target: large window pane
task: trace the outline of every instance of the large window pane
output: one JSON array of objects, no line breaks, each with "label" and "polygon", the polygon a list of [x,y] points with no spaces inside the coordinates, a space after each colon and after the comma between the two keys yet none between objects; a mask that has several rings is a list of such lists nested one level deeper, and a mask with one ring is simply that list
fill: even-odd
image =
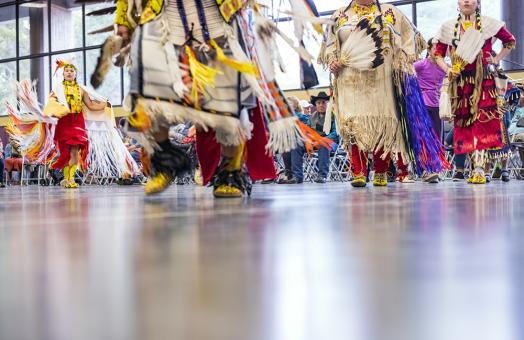
[{"label": "large window pane", "polygon": [[414,22],[413,17],[413,8],[411,4],[407,5],[402,5],[396,6],[402,13],[406,15],[408,19],[412,22]]},{"label": "large window pane", "polygon": [[[86,16],[86,46],[90,46],[102,44],[104,41],[111,33],[105,33],[92,35],[88,34],[90,31],[94,31],[105,27],[110,26],[114,23],[114,14],[98,16]],[[111,3],[103,3],[105,4],[98,5],[86,6],[86,14],[95,10],[109,7],[114,5]]]},{"label": "large window pane", "polygon": [[[277,43],[280,56],[284,59],[283,64],[285,68],[283,73],[277,66],[276,74],[276,78],[280,86],[285,90],[300,89],[301,85],[300,72],[300,59],[298,54],[287,44],[279,37],[277,37]],[[329,73],[323,70],[322,66],[318,65],[314,59],[313,63],[319,79],[320,86],[329,86]],[[316,58],[319,52],[320,48],[319,42],[307,36],[304,41],[307,50]],[[293,22],[282,22],[277,25],[286,35],[294,40],[296,45],[297,43],[293,32],[294,32]]]},{"label": "large window pane", "polygon": [[36,82],[36,89],[40,103],[44,103],[50,91],[49,84],[49,57],[42,57],[40,58],[36,58],[20,60],[19,64],[20,74],[20,80],[28,80]]},{"label": "large window pane", "polygon": [[51,13],[52,47],[52,51],[58,51],[75,48],[82,47],[83,43],[82,16],[82,10],[81,6],[69,8],[56,5],[52,5]]},{"label": "large window pane", "polygon": [[2,109],[0,109],[0,115],[6,114],[5,109],[4,102],[8,101],[14,104],[15,98],[13,88],[14,82],[16,79],[16,62],[9,62],[7,63],[0,63],[0,103],[2,103]]},{"label": "large window pane", "polygon": [[15,17],[16,15],[15,6],[7,6],[5,7],[0,7],[0,59],[3,59],[16,57],[16,22]]},{"label": "large window pane", "polygon": [[[417,26],[419,30],[427,40],[435,36],[442,24],[449,19],[456,18],[458,14],[457,9],[457,4],[456,0],[451,1],[445,0],[441,0],[437,1],[427,2],[417,4]],[[451,4],[452,1],[454,5]]]},{"label": "large window pane", "polygon": [[[63,60],[67,62],[73,63],[76,67],[78,71],[77,72],[77,82],[80,84],[84,84],[85,75],[83,73],[83,56],[82,52],[77,52],[73,53],[63,54],[52,56],[52,67],[53,75],[55,70],[57,60]],[[54,87],[55,86],[63,81],[63,70],[59,70],[53,77],[52,82]]]},{"label": "large window pane", "polygon": [[124,96],[123,101],[125,101],[125,99],[129,92],[130,88],[130,76],[128,71],[125,67],[123,71],[124,77],[124,82],[123,87],[124,85],[123,94]]},{"label": "large window pane", "polygon": [[[101,87],[95,90],[100,94],[108,99],[114,105],[121,105],[121,83],[120,68],[112,67],[106,77],[104,82]],[[99,50],[90,50],[86,51],[87,73],[87,79],[89,80],[96,66],[97,59],[99,55]]]},{"label": "large window pane", "polygon": [[48,12],[46,3],[38,2],[22,3],[19,8],[20,21],[19,24],[19,52],[22,57],[30,54],[36,54],[46,52],[48,51],[48,20],[47,16]]}]

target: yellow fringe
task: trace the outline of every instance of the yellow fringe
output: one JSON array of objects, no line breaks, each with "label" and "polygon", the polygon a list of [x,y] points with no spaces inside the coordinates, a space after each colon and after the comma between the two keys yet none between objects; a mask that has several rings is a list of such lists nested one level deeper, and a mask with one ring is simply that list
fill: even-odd
[{"label": "yellow fringe", "polygon": [[200,93],[205,93],[205,87],[209,86],[214,88],[215,84],[216,76],[223,73],[218,70],[205,65],[198,61],[191,47],[187,46],[185,47],[188,58],[189,68],[191,75],[192,81],[191,98],[193,101],[196,109],[200,109]]},{"label": "yellow fringe", "polygon": [[216,50],[217,54],[217,59],[221,62],[227,66],[236,70],[242,73],[258,76],[258,70],[256,66],[253,62],[242,62],[233,59],[226,56],[222,48],[217,44],[215,40],[211,40],[210,45]]},{"label": "yellow fringe", "polygon": [[130,124],[134,127],[138,129],[143,132],[148,130],[152,127],[151,122],[147,113],[144,108],[141,104],[138,104],[134,113],[127,118]]},{"label": "yellow fringe", "polygon": [[474,82],[474,90],[470,99],[471,109],[470,111],[473,116],[474,121],[480,119],[479,104],[481,98],[482,90],[482,83],[484,76],[483,64],[482,60],[482,56],[480,53],[477,58],[476,65],[476,70]]}]

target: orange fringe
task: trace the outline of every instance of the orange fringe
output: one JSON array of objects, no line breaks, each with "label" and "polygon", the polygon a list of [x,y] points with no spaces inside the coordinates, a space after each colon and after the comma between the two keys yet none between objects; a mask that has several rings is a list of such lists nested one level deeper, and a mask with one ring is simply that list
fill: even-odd
[{"label": "orange fringe", "polygon": [[320,147],[324,147],[330,149],[332,149],[335,143],[330,139],[322,136],[316,131],[310,127],[299,121],[298,120],[297,124],[300,129],[303,136],[305,140],[304,145],[309,156],[314,149],[319,149]]}]

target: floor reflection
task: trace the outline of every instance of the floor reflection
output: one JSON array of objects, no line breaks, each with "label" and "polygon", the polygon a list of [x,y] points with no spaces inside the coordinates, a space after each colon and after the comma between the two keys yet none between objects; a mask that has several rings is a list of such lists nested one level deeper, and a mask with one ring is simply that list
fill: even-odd
[{"label": "floor reflection", "polygon": [[207,188],[175,188],[155,198],[144,199],[139,188],[83,188],[78,191],[67,191],[57,188],[9,188],[0,192],[2,201],[0,225],[0,339],[162,339],[229,340],[233,339],[288,340],[330,339],[447,340],[512,340],[524,337],[520,319],[524,297],[521,292],[524,232],[522,228],[524,185],[519,183],[508,186],[496,183],[486,187],[446,184],[432,187],[420,184],[353,191],[346,186],[330,185],[319,191],[317,186],[257,186],[253,199],[213,200]]}]

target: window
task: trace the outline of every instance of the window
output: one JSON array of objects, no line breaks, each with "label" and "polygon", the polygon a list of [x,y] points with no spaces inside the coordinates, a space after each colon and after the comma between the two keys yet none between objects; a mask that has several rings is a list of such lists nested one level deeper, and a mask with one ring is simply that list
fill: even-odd
[{"label": "window", "polygon": [[[381,3],[391,3],[397,6],[418,28],[426,39],[433,37],[437,32],[443,22],[448,19],[454,18],[458,15],[457,8],[457,0],[382,0]],[[277,72],[277,79],[282,88],[287,90],[299,88],[299,76],[300,72],[298,58],[295,52],[282,41],[278,40],[279,50],[283,56],[286,56],[286,72]],[[330,16],[336,9],[348,6],[351,0],[331,0],[327,1],[315,0],[318,11],[325,16]],[[482,11],[495,18],[501,19],[501,0],[482,1]],[[319,78],[320,86],[329,86],[329,74],[315,65]],[[288,36],[293,37],[292,23],[286,22],[282,22],[278,25]],[[317,52],[311,46],[319,46],[311,43],[310,51]],[[494,49],[500,48],[500,44],[497,44]],[[274,8],[273,13],[279,13]],[[280,14],[283,18],[286,14]]]},{"label": "window", "polygon": [[[61,71],[54,77],[55,63],[57,59],[64,59],[72,62],[78,67],[78,81],[82,84],[87,84],[90,76],[95,67],[99,53],[99,48],[109,34],[89,35],[89,31],[109,26],[113,21],[113,15],[99,16],[85,16],[89,11],[109,6],[109,3],[98,5],[80,5],[72,0],[54,0],[10,1],[0,0],[0,104],[0,115],[6,115],[4,103],[7,99],[14,100],[13,82],[17,80],[35,80],[40,102],[45,103],[50,89],[62,80]],[[106,82],[98,92],[102,95],[108,97],[114,105],[121,105],[123,92],[123,70],[115,68],[107,75]]]},{"label": "window", "polygon": [[[37,87],[40,101],[44,103],[53,83],[59,82],[62,76],[53,77],[55,60],[59,58],[72,59],[79,69],[79,81],[86,85],[97,61],[100,46],[110,33],[90,35],[90,31],[110,26],[113,21],[113,15],[99,16],[85,16],[91,11],[109,6],[108,4],[80,5],[73,0],[0,0],[0,104],[12,96],[13,81],[26,79],[37,80]],[[381,3],[393,3],[415,23],[426,39],[434,36],[441,24],[448,18],[457,17],[457,0],[382,0]],[[300,79],[299,56],[286,44],[278,38],[278,48],[284,60],[285,72],[277,71],[277,79],[284,89],[296,89],[300,87]],[[108,97],[114,105],[121,105],[123,96],[129,87],[129,78],[125,70],[113,68],[109,73],[104,84],[98,91],[102,95]],[[349,5],[351,0],[314,0],[320,13],[328,17],[337,9]],[[278,3],[287,3],[271,0],[259,0],[268,7],[267,12],[276,20],[286,17],[285,8],[278,8]],[[496,18],[501,18],[501,0],[482,1],[483,12]],[[321,86],[327,86],[329,82],[329,74],[314,62]],[[292,22],[282,21],[277,24],[289,37],[294,38]],[[308,38],[305,42],[307,48],[316,57],[320,43]],[[0,105],[0,115],[6,114],[4,106]]]}]

